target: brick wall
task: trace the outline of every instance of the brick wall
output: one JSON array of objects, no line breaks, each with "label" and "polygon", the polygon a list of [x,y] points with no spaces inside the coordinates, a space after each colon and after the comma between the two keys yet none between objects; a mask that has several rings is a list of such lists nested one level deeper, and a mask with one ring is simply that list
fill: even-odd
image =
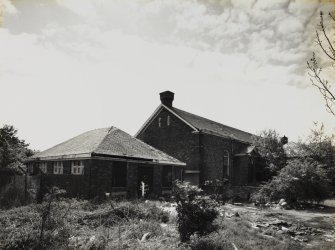
[{"label": "brick wall", "polygon": [[[154,119],[141,134],[140,133],[137,137],[148,144],[172,156],[181,161],[186,163],[184,170],[200,170],[199,155],[199,135],[191,132],[194,130],[178,118],[165,109],[163,109]],[[198,174],[191,174],[194,175],[194,182],[198,182],[199,177]],[[168,116],[170,116],[170,124],[168,127],[167,122]],[[187,180],[189,174],[184,174],[183,178]],[[161,127],[159,127],[159,120],[160,118]]]},{"label": "brick wall", "polygon": [[[196,174],[184,174],[184,180],[193,180],[192,184],[196,184],[200,178],[200,185],[207,180],[222,179],[224,176],[224,171],[223,162],[225,151],[229,151],[230,171],[229,175],[233,184],[238,185],[246,185],[248,182],[248,162],[242,159],[235,164],[233,155],[237,153],[249,145],[244,143],[212,135],[192,133],[194,131],[189,126],[165,109],[162,109],[154,119],[138,136],[139,139],[186,163],[185,170],[200,170],[200,176]],[[167,117],[170,116],[170,126],[167,125]],[[161,126],[159,128],[159,118]]]},{"label": "brick wall", "polygon": [[[185,170],[199,170],[199,139],[197,134],[192,133],[193,129],[165,109],[163,109],[155,118],[145,130],[140,134],[137,137],[148,144],[170,155],[187,164]],[[167,126],[167,116],[170,116],[170,126]],[[159,117],[161,120],[161,127],[159,127]]]},{"label": "brick wall", "polygon": [[[56,186],[67,191],[67,196],[71,197],[88,198],[89,194],[89,167],[90,161],[85,159],[84,164],[84,175],[71,175],[71,161],[67,160],[68,161],[63,161],[63,175],[57,175],[53,174],[53,161],[47,161],[47,174],[41,174],[41,193],[47,193],[47,187],[51,187]],[[38,165],[36,163],[36,168]]]},{"label": "brick wall", "polygon": [[[58,175],[53,173],[53,162],[51,161],[47,162],[47,174],[41,174],[41,190],[42,194],[46,193],[48,187],[56,186],[67,191],[67,196],[72,197],[77,197],[86,199],[98,196],[104,196],[107,192],[112,196],[126,196],[129,198],[137,198],[139,189],[138,180],[138,166],[144,166],[152,169],[153,173],[152,195],[156,197],[160,196],[162,191],[162,165],[146,164],[133,162],[115,161],[100,159],[89,159],[84,161],[84,175],[75,175],[71,174],[71,161],[69,160],[63,161],[63,174]],[[113,165],[122,163],[127,169],[127,181],[125,187],[113,187],[112,181],[113,173]],[[175,167],[175,177],[181,169],[180,167]]]},{"label": "brick wall", "polygon": [[[208,180],[222,179],[224,177],[229,179],[233,185],[244,185],[248,184],[248,170],[249,162],[248,158],[234,157],[235,154],[240,152],[244,148],[249,145],[236,141],[235,141],[221,137],[205,134],[202,136],[203,152],[203,177],[202,175],[203,181]],[[229,165],[230,167],[229,176],[225,173],[226,171],[224,168],[224,156],[226,151],[230,152],[229,153]]]}]

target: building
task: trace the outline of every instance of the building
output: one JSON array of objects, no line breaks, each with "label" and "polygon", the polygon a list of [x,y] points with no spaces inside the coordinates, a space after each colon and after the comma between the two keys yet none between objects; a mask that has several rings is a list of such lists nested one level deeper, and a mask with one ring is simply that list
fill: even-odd
[{"label": "building", "polygon": [[145,184],[145,191],[146,195],[158,196],[165,192],[170,192],[174,180],[181,179],[182,169],[186,164],[141,141],[131,136],[118,128],[112,127],[89,131],[44,151],[36,154],[30,158],[27,163],[30,174],[41,174],[41,189],[45,191],[46,187],[57,186],[67,191],[68,196],[74,196],[86,198],[91,198],[108,193],[112,196],[118,196],[137,197],[142,194],[140,188],[143,181]]},{"label": "building", "polygon": [[233,186],[256,186],[261,176],[260,170],[257,166],[257,159],[255,149],[251,144],[253,135],[249,133],[215,122],[179,109],[173,106],[174,93],[168,91],[160,93],[161,104],[158,107],[140,129],[135,136],[150,145],[186,163],[186,166],[183,172],[183,179],[197,185],[201,186],[207,181],[228,179]]}]

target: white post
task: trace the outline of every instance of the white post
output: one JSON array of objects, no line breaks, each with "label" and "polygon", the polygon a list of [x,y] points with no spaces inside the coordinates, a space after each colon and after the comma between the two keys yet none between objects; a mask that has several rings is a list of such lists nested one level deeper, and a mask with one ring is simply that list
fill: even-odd
[{"label": "white post", "polygon": [[145,194],[145,184],[142,180],[141,183],[141,192],[143,198]]}]

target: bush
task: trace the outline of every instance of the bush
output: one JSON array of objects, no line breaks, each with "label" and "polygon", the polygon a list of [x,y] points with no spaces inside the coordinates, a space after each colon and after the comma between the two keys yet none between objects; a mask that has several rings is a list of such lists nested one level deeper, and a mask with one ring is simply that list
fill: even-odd
[{"label": "bush", "polygon": [[205,235],[217,229],[213,222],[218,216],[218,210],[217,212],[218,203],[206,196],[201,196],[200,194],[202,191],[199,187],[193,186],[186,182],[182,183],[177,182],[174,191],[174,195],[177,203],[177,207],[176,209],[178,214],[177,219],[178,229],[181,241],[184,242],[189,241],[191,235],[196,233],[200,235]]},{"label": "bush", "polygon": [[70,235],[70,230],[65,222],[65,220],[69,207],[59,202],[55,202],[54,200],[56,196],[62,193],[62,191],[56,188],[52,188],[52,193],[48,195],[47,200],[41,204],[36,204],[17,208],[5,211],[0,214],[0,249],[63,249],[68,243],[68,239]]},{"label": "bush", "polygon": [[282,169],[279,174],[261,188],[259,192],[252,197],[253,200],[261,203],[265,203],[271,201],[278,201],[283,198],[290,204],[293,204],[303,202],[319,202],[329,197],[330,193],[326,171],[324,170],[322,165],[317,162],[310,159],[297,159],[289,161],[287,166]]}]

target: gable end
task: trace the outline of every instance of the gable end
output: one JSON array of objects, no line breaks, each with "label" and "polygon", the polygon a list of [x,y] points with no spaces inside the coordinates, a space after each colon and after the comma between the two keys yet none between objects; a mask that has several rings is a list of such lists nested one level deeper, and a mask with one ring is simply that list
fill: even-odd
[{"label": "gable end", "polygon": [[153,113],[142,126],[139,130],[135,135],[135,137],[138,137],[143,132],[144,132],[147,127],[151,124],[164,108],[169,112],[172,114],[184,123],[194,130],[194,132],[199,132],[199,130],[193,126],[177,114],[167,107],[165,105],[161,104],[160,104],[156,110]]}]

